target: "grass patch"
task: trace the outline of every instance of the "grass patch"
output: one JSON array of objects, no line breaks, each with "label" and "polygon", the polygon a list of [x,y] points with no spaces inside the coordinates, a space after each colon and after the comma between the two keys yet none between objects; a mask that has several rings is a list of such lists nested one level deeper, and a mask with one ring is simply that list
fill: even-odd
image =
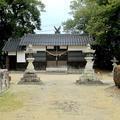
[{"label": "grass patch", "polygon": [[21,108],[23,106],[23,102],[19,100],[17,96],[15,94],[11,93],[8,91],[6,92],[1,94],[0,97],[0,112],[8,112]]}]

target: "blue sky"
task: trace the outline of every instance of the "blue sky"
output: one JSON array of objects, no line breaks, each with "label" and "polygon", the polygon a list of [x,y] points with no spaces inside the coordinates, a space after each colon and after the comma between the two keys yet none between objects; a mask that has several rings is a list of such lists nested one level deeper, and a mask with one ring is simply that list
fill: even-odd
[{"label": "blue sky", "polygon": [[41,34],[44,33],[54,33],[54,26],[58,27],[61,26],[62,22],[66,21],[69,17],[70,19],[69,11],[70,13],[70,1],[72,0],[43,0],[41,1],[45,4],[45,8],[46,12],[42,13],[41,14],[41,25],[42,23],[41,28],[42,29],[39,33],[39,31],[36,32]]}]

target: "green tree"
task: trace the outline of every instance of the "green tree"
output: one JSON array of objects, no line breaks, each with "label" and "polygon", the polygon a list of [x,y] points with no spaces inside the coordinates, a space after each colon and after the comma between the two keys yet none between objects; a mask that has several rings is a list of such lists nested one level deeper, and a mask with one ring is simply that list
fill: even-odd
[{"label": "green tree", "polygon": [[[76,26],[79,24],[80,24],[84,27],[81,29],[77,28],[81,31],[82,30],[87,33],[91,34],[95,40],[93,43],[92,47],[96,50],[95,55],[95,65],[100,68],[106,68],[111,69],[112,67],[111,59],[115,56],[119,61],[120,59],[120,54],[119,56],[120,50],[120,39],[119,41],[120,35],[120,1],[118,0],[79,0],[74,0],[79,2],[81,1],[82,5],[83,6],[79,8],[78,6],[73,4],[74,8],[73,13],[72,11],[73,17],[74,18],[73,21],[74,21]],[[64,23],[65,28],[69,28],[70,27],[66,27],[68,21]],[[81,23],[81,19],[83,20]]]},{"label": "green tree", "polygon": [[[70,13],[73,17],[74,18],[70,19],[63,23],[64,31],[67,32],[65,31],[69,31],[73,29],[74,29],[78,31],[79,29],[80,33],[82,31],[83,33],[87,33],[86,28],[86,26],[88,22],[92,15],[94,15],[96,11],[96,4],[95,0],[74,0],[72,1],[71,2],[71,6],[70,4],[71,11]],[[71,26],[69,22],[75,23]]]},{"label": "green tree", "polygon": [[120,54],[119,56],[120,48],[120,39],[119,41],[120,35],[120,1],[118,0],[110,0],[105,3],[101,4],[97,4],[99,5],[98,8],[96,15],[92,16],[92,17],[88,22],[86,29],[91,35],[95,36],[95,41],[93,45],[94,49],[96,49],[95,63],[98,67],[103,68],[108,68],[108,69],[112,68],[112,66],[111,59],[115,56],[119,61],[120,59]]},{"label": "green tree", "polygon": [[44,9],[44,4],[39,0],[0,0],[0,55],[2,50],[2,49],[6,41],[11,37],[20,37],[22,36],[26,33],[34,33],[35,28],[36,29],[40,30],[41,22],[40,18],[40,14]]}]

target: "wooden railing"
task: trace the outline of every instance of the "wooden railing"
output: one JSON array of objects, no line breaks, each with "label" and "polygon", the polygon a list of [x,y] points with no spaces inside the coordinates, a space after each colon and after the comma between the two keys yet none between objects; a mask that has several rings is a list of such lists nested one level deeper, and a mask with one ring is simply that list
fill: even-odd
[{"label": "wooden railing", "polygon": [[10,77],[8,71],[5,69],[0,69],[0,93],[6,90],[10,87]]}]

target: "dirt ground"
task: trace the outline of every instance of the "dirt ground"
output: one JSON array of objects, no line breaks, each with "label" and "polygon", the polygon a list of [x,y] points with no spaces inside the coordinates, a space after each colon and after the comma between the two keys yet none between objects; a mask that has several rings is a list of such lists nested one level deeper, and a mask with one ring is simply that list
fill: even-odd
[{"label": "dirt ground", "polygon": [[23,75],[20,73],[11,73],[12,81],[10,91],[17,95],[19,99],[23,101],[23,107],[14,111],[6,112],[0,112],[0,120],[119,120],[120,118],[120,90],[119,90],[115,87],[113,82],[112,77],[109,73],[103,74],[104,73],[100,74],[99,75],[104,83],[108,83],[105,85],[77,85],[76,86],[75,81],[79,79],[80,75],[78,74],[53,74],[39,73],[39,75],[41,79],[44,83],[44,85],[18,85],[17,83]]}]

